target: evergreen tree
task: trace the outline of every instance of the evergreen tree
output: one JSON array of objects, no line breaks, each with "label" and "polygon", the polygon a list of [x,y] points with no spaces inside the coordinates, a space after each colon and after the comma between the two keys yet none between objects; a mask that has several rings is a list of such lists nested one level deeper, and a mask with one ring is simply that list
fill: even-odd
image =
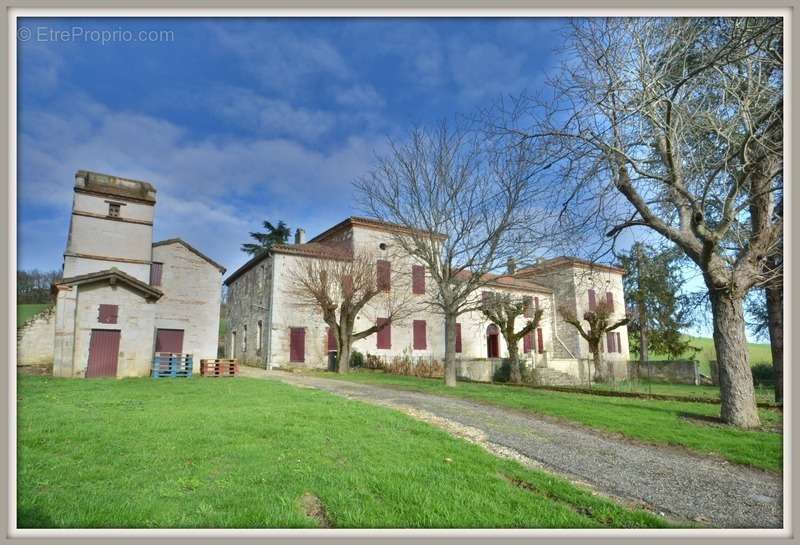
[{"label": "evergreen tree", "polygon": [[621,263],[626,272],[623,280],[628,306],[628,314],[631,319],[628,326],[630,349],[639,356],[640,363],[647,361],[651,352],[662,354],[674,359],[691,349],[690,341],[680,333],[691,325],[691,309],[685,296],[679,293],[683,281],[680,262],[682,255],[675,249],[662,250],[636,242],[629,253],[620,257]]},{"label": "evergreen tree", "polygon": [[263,226],[266,232],[249,232],[250,236],[258,242],[256,243],[246,243],[241,245],[242,251],[251,255],[255,255],[267,250],[274,244],[286,244],[291,234],[291,230],[281,219],[276,226],[268,221],[264,221]]}]

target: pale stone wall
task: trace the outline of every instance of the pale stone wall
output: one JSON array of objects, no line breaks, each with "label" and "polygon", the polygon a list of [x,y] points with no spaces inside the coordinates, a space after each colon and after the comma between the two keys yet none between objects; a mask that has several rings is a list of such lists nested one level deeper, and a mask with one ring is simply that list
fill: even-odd
[{"label": "pale stone wall", "polygon": [[36,315],[17,329],[17,365],[33,365],[52,364],[54,357],[55,307],[49,307]]},{"label": "pale stone wall", "polygon": [[140,221],[153,222],[154,216],[154,205],[139,203],[127,200],[121,197],[111,195],[102,197],[83,193],[74,193],[73,210],[106,216],[108,212],[108,201],[114,202],[123,204],[120,208],[120,217]]},{"label": "pale stone wall", "polygon": [[165,293],[155,304],[155,328],[179,329],[184,331],[183,352],[193,354],[195,370],[199,370],[199,360],[205,358],[216,358],[218,344],[222,271],[178,242],[169,244],[154,246],[152,250],[154,261],[163,263],[161,286],[157,287]]},{"label": "pale stone wall", "polygon": [[150,271],[150,264],[127,263],[121,261],[99,260],[75,257],[71,256],[64,256],[64,278],[82,275],[115,268],[140,280],[149,283]]},{"label": "pale stone wall", "polygon": [[57,292],[56,309],[53,375],[57,377],[66,377],[79,376],[74,373],[75,322],[76,318],[76,310],[78,291],[78,287],[64,287]]},{"label": "pale stone wall", "polygon": [[[267,256],[252,268],[244,273],[229,286],[227,296],[227,332],[224,341],[226,357],[239,359],[241,364],[265,367],[269,348],[269,312],[272,296],[272,279],[273,257]],[[258,341],[258,324],[260,320],[262,331],[260,343]]]},{"label": "pale stone wall", "polygon": [[[615,310],[609,322],[614,322],[625,317],[625,301],[621,274],[608,271],[596,270],[590,271],[584,268],[574,267],[572,272],[575,285],[576,299],[578,315],[582,316],[589,308],[588,289],[594,289],[596,293],[596,299],[598,303],[606,300],[606,292],[612,292]],[[605,336],[602,342],[605,358],[617,361],[627,361],[629,357],[629,351],[627,327],[623,326],[613,331],[619,332],[622,348],[620,352],[609,353]],[[588,349],[588,343],[580,337],[580,351],[581,357],[592,357]]]}]

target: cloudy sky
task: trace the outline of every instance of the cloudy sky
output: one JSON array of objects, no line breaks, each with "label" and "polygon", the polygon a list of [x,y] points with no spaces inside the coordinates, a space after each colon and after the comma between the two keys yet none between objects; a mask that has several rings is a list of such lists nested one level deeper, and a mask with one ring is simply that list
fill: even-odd
[{"label": "cloudy sky", "polygon": [[[404,135],[412,126],[475,111],[505,94],[535,89],[554,65],[561,21],[548,19],[56,19],[21,19],[19,33],[18,98],[18,256],[20,268],[60,269],[69,223],[74,172],[83,169],[150,181],[157,187],[155,239],[182,237],[233,271],[247,259],[238,248],[264,219],[286,221],[292,228],[303,227],[310,237],[353,213],[351,182],[370,168],[375,156],[385,149],[387,137]],[[164,38],[136,38],[141,31],[168,31]],[[100,32],[113,33],[110,42],[104,44]]]}]

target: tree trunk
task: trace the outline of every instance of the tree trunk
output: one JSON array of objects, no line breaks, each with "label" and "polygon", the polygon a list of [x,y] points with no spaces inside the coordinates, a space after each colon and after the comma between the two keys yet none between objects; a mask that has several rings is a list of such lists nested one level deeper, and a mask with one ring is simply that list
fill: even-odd
[{"label": "tree trunk", "polygon": [[349,363],[351,351],[352,337],[352,330],[348,331],[343,325],[337,335],[337,371],[341,374],[345,374],[349,372]]},{"label": "tree trunk", "polygon": [[603,382],[604,380],[603,374],[604,370],[602,364],[602,357],[599,346],[599,342],[594,343],[592,355],[593,355],[593,363],[595,371],[595,380],[599,382]]},{"label": "tree trunk", "polygon": [[518,384],[522,382],[519,360],[517,342],[511,342],[507,339],[509,357],[510,373],[510,383]]},{"label": "tree trunk", "polygon": [[446,310],[445,315],[445,368],[444,377],[446,386],[452,387],[456,387],[456,363],[455,359],[456,333],[456,314]]},{"label": "tree trunk", "polygon": [[751,369],[749,363],[748,351],[745,333],[745,324],[742,299],[732,297],[729,293],[710,287],[709,292],[713,316],[713,334],[718,366],[721,403],[721,418],[723,422],[742,428],[752,428],[761,425],[757,409]]},{"label": "tree trunk", "polygon": [[768,320],[768,329],[769,333],[773,366],[775,378],[775,401],[782,404],[783,398],[783,296],[782,282],[777,279],[770,282],[765,288]]}]

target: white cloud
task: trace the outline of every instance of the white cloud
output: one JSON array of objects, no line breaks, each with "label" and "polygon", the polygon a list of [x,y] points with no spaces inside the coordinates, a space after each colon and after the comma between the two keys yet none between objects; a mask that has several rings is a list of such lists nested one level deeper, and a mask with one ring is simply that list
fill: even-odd
[{"label": "white cloud", "polygon": [[336,93],[335,98],[338,104],[349,107],[369,109],[380,108],[385,105],[385,101],[381,95],[377,92],[373,86],[364,84],[339,89]]}]

